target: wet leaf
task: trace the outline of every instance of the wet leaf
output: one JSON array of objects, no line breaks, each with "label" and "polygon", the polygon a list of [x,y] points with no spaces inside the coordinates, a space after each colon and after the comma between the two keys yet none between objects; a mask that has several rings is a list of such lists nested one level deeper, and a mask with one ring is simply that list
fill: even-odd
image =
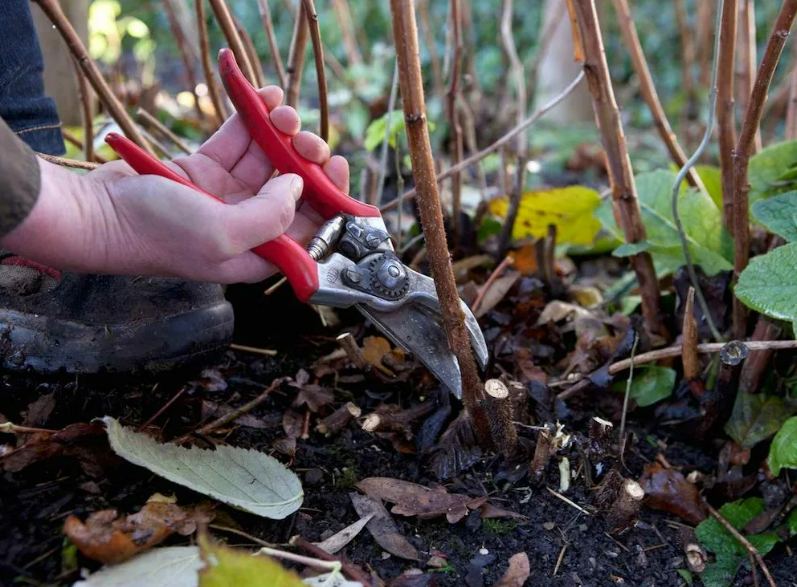
[{"label": "wet leaf", "polygon": [[152,549],[124,563],[103,568],[86,579],[75,583],[72,587],[198,587],[198,573],[204,564],[200,556],[200,549],[194,546]]},{"label": "wet leaf", "polygon": [[[516,222],[513,228],[513,239],[520,239],[530,236],[537,238],[546,237],[549,225],[555,225],[557,229],[557,243],[588,246],[594,241],[601,227],[600,223],[593,214],[601,202],[600,194],[594,190],[583,186],[571,186],[562,188],[526,192],[522,197]],[[508,205],[508,198],[499,198],[491,201],[489,205],[490,212],[502,218],[506,216]]]},{"label": "wet leaf", "polygon": [[751,208],[751,214],[770,231],[782,237],[788,242],[797,241],[797,191],[793,191],[755,202]]},{"label": "wet leaf", "polygon": [[749,200],[752,205],[759,200],[794,189],[795,185],[793,179],[789,179],[789,172],[784,174],[784,170],[789,170],[797,164],[797,141],[787,141],[772,145],[764,149],[750,159],[748,174],[748,180],[751,187],[749,195]]},{"label": "wet leaf", "polygon": [[[674,388],[676,377],[676,371],[666,367],[650,366],[635,370],[631,386],[630,397],[635,400],[638,406],[643,407],[649,406],[670,397]],[[624,393],[627,385],[627,380],[622,379],[615,382],[614,389]]]},{"label": "wet leaf", "polygon": [[395,504],[391,511],[394,515],[415,516],[421,519],[428,519],[444,515],[450,523],[456,523],[465,517],[468,512],[468,507],[475,508],[475,504],[479,502],[483,503],[483,498],[473,498],[458,494],[451,494],[443,487],[439,485],[431,488],[398,479],[383,477],[372,477],[361,480],[356,486],[370,497]]},{"label": "wet leaf", "polygon": [[379,545],[383,549],[391,554],[407,560],[418,560],[419,556],[417,551],[398,530],[396,525],[381,502],[368,496],[361,495],[357,493],[349,493],[350,498],[357,513],[362,517],[372,516],[370,521],[366,524],[366,528]]},{"label": "wet leaf", "polygon": [[531,573],[528,555],[524,552],[520,552],[509,558],[509,566],[502,578],[493,587],[523,587]]},{"label": "wet leaf", "polygon": [[767,462],[770,470],[776,476],[780,474],[781,468],[797,468],[797,417],[793,417],[785,421],[785,422],[777,433],[771,445]]},{"label": "wet leaf", "polygon": [[253,556],[248,552],[230,548],[224,545],[212,543],[207,537],[202,537],[199,542],[205,567],[199,571],[199,587],[261,587],[267,577],[267,583],[276,587],[302,587],[303,583],[299,576],[293,571],[287,569],[269,557],[265,556]]},{"label": "wet leaf", "polygon": [[660,463],[653,463],[645,466],[644,473],[639,482],[646,494],[645,505],[651,508],[665,511],[673,514],[692,524],[696,524],[703,521],[706,517],[700,492],[694,484],[688,482],[680,472],[671,468],[664,468]]},{"label": "wet leaf", "polygon": [[104,417],[112,449],[121,457],[173,482],[250,512],[267,518],[282,519],[294,512],[300,507],[304,495],[298,477],[277,460],[261,452],[222,445],[211,451],[194,448],[185,448],[172,444],[160,444],[148,436],[123,427],[114,418]]},{"label": "wet leaf", "polygon": [[330,554],[334,554],[344,547],[355,538],[371,519],[374,515],[372,514],[360,519],[322,542],[315,544],[319,547]]},{"label": "wet leaf", "polygon": [[738,393],[736,399],[732,415],[726,425],[725,430],[732,439],[743,449],[748,449],[775,434],[789,417],[794,413],[794,409],[779,397],[762,394]]},{"label": "wet leaf", "polygon": [[746,269],[742,272],[734,291],[737,297],[748,306],[771,317],[791,321],[797,319],[797,243],[790,243],[759,256],[752,258]]},{"label": "wet leaf", "polygon": [[[673,262],[675,267],[685,263],[680,238],[672,214],[671,199],[675,176],[674,172],[662,170],[641,174],[635,178],[643,220],[647,233],[647,239],[643,242],[623,246],[614,253],[619,256],[627,256],[646,250],[652,253],[657,261]],[[720,210],[708,195],[692,188],[684,187],[679,195],[679,212],[694,262],[702,267],[707,274],[714,275],[720,271],[732,269],[733,252],[731,239],[723,227]],[[623,237],[614,220],[611,201],[607,199],[595,212],[606,229],[619,238]]]}]

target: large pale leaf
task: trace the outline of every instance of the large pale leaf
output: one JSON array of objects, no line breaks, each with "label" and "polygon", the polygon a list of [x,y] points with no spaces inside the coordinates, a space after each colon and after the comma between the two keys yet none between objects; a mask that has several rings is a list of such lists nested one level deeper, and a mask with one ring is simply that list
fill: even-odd
[{"label": "large pale leaf", "polygon": [[764,255],[754,257],[740,276],[734,291],[736,296],[749,307],[774,318],[793,321],[797,316],[797,243],[791,243],[775,249]]},{"label": "large pale leaf", "polygon": [[200,557],[199,547],[193,546],[187,547],[173,547],[152,549],[122,564],[105,567],[82,581],[75,583],[72,587],[198,587],[198,572],[204,565]]},{"label": "large pale leaf", "polygon": [[797,241],[797,190],[754,202],[751,208],[752,215],[770,231],[782,237],[789,242]]},{"label": "large pale leaf", "polygon": [[[643,222],[647,233],[647,238],[644,242],[621,247],[614,253],[623,256],[646,250],[653,254],[654,259],[671,264],[680,265],[685,263],[681,242],[672,213],[671,199],[676,173],[662,170],[641,174],[635,178]],[[708,194],[684,186],[679,193],[679,213],[693,259],[707,274],[712,275],[720,271],[732,269],[733,250],[731,240],[722,225],[721,212]],[[615,222],[610,201],[604,201],[595,212],[605,228],[619,239],[623,238],[622,232]]]},{"label": "large pale leaf", "polygon": [[792,417],[785,422],[776,435],[771,445],[768,460],[768,465],[771,471],[775,475],[779,475],[781,468],[797,468],[797,417]]},{"label": "large pale leaf", "polygon": [[750,159],[748,178],[751,188],[749,194],[750,203],[795,189],[796,184],[793,169],[797,164],[797,141],[786,141],[768,147]]},{"label": "large pale leaf", "polygon": [[[530,236],[537,238],[546,236],[549,224],[557,227],[557,244],[565,244],[587,246],[593,243],[601,227],[600,222],[594,217],[593,212],[601,203],[600,195],[595,190],[581,186],[571,186],[557,189],[530,191],[522,195],[516,223],[513,228],[513,238],[518,239]],[[490,202],[490,212],[501,217],[506,217],[508,206],[508,198],[496,198]]]},{"label": "large pale leaf", "polygon": [[274,519],[283,519],[298,509],[302,503],[303,495],[301,484],[297,476],[274,458],[258,451],[221,445],[214,450],[181,447],[174,444],[161,444],[145,434],[135,432],[122,426],[113,418],[107,417],[103,419],[106,426],[111,447],[119,456],[173,482],[255,514]]},{"label": "large pale leaf", "polygon": [[794,413],[793,409],[779,397],[762,394],[738,393],[732,414],[725,428],[729,436],[744,449],[751,448],[760,442],[772,436],[779,430],[786,419]]}]

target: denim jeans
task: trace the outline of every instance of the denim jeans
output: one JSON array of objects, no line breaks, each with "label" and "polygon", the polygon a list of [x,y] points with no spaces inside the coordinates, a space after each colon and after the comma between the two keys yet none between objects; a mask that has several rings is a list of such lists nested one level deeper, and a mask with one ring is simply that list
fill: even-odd
[{"label": "denim jeans", "polygon": [[65,152],[60,123],[54,101],[44,94],[43,71],[43,59],[32,17],[29,0],[0,0],[0,115],[12,130],[34,150],[53,155],[61,155]]}]

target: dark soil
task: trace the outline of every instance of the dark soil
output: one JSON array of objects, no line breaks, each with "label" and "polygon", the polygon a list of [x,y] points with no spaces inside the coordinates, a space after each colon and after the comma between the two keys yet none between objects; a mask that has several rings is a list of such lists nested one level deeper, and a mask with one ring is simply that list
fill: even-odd
[{"label": "dark soil", "polygon": [[[415,566],[422,569],[433,552],[446,556],[450,566],[434,574],[438,586],[494,584],[504,572],[511,554],[527,552],[533,569],[529,584],[538,587],[612,586],[677,587],[685,584],[677,570],[686,566],[677,538],[681,520],[643,508],[637,526],[614,535],[601,515],[586,515],[539,487],[530,488],[526,479],[514,484],[492,481],[501,463],[492,456],[445,484],[449,491],[479,496],[488,492],[494,505],[528,516],[527,522],[480,520],[477,513],[452,526],[443,519],[423,520],[394,516],[399,528],[422,555],[418,564],[386,555],[365,530],[342,553],[352,561],[374,571],[386,581]],[[130,427],[144,423],[187,382],[194,381],[187,393],[156,421],[166,439],[198,427],[202,399],[237,407],[257,395],[277,377],[290,376],[335,348],[334,338],[320,326],[316,313],[293,302],[287,290],[264,302],[259,289],[230,292],[250,320],[242,322],[237,341],[280,350],[276,358],[229,351],[215,366],[227,386],[201,379],[196,370],[145,380],[120,375],[89,378],[68,377],[46,380],[33,376],[3,375],[0,393],[0,413],[15,423],[31,401],[53,391],[58,402],[45,427],[56,428],[109,414]],[[98,467],[82,467],[74,456],[45,459],[17,473],[2,473],[0,485],[0,584],[69,585],[79,578],[78,570],[64,570],[62,523],[69,514],[84,518],[96,510],[115,508],[124,513],[136,512],[154,492],[176,495],[181,505],[198,503],[204,498],[110,455],[101,437],[85,449]],[[309,440],[300,440],[292,468],[302,477],[306,496],[301,511],[285,520],[273,522],[223,506],[217,509],[215,524],[237,528],[268,542],[283,543],[296,534],[315,542],[358,519],[348,495],[358,479],[371,476],[395,477],[425,485],[435,482],[417,455],[399,453],[388,439],[368,435],[352,425],[329,440],[312,431]],[[630,418],[637,433],[627,464],[629,477],[638,478],[644,465],[661,451],[673,465],[710,472],[718,453],[714,445],[688,446],[671,439],[650,412],[637,411]],[[284,387],[252,413],[269,426],[262,429],[236,427],[223,439],[233,445],[272,451],[273,441],[283,437],[282,414],[292,401],[293,389]],[[384,400],[410,406],[419,401],[413,394],[417,381],[389,385],[369,377],[359,382],[337,381],[335,404],[354,399],[366,414]],[[780,545],[766,558],[780,587],[790,586],[797,575],[797,561]],[[581,433],[591,414],[607,415],[583,397],[567,428]],[[482,548],[494,557],[479,580],[478,570],[467,579],[470,563]],[[591,500],[580,477],[566,494],[574,503],[589,506]],[[253,546],[246,538],[211,529],[213,535],[234,545]],[[548,468],[546,485],[558,490],[559,476],[555,462]],[[749,569],[742,569],[734,585],[753,584]],[[98,564],[79,557],[80,568],[96,569]],[[188,538],[172,537],[167,544],[184,544]],[[0,434],[0,444],[14,440]]]}]

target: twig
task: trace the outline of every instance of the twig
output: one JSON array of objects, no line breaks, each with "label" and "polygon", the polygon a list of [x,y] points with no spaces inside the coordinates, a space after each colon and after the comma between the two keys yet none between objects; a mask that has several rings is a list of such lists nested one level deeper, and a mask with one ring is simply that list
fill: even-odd
[{"label": "twig", "polygon": [[371,367],[366,359],[362,350],[357,343],[352,334],[348,332],[345,332],[337,337],[336,341],[345,351],[349,359],[356,368],[362,370],[367,370]]},{"label": "twig", "polygon": [[282,60],[280,56],[279,50],[273,25],[273,21],[269,4],[269,0],[257,0],[258,7],[262,22],[268,41],[272,59],[280,86],[284,88],[288,82]]},{"label": "twig", "polygon": [[550,488],[546,486],[547,491],[570,506],[587,515],[591,515],[590,512],[585,509],[563,495]]},{"label": "twig", "polygon": [[480,307],[487,292],[496,279],[502,275],[506,268],[512,266],[514,262],[513,258],[511,256],[507,255],[489,276],[487,280],[481,288],[475,300],[472,305],[472,311],[476,314]]},{"label": "twig", "polygon": [[[435,180],[438,184],[471,165],[480,161],[506,144],[541,118],[571,93],[585,77],[583,70],[561,93],[539,109],[492,144],[481,151],[467,158],[458,164],[437,175]],[[379,208],[383,213],[398,206],[398,198]],[[412,189],[403,194],[404,201],[408,201],[416,197],[416,190]]]},{"label": "twig", "polygon": [[[78,92],[81,103],[81,110],[84,133],[83,142],[83,151],[85,160],[90,162],[95,160],[94,145],[93,119],[92,96],[85,76],[76,61],[73,60],[74,71],[77,83]],[[105,162],[98,159],[97,162]]]},{"label": "twig", "polygon": [[47,429],[32,427],[21,426],[8,422],[0,423],[0,433],[7,434],[35,434],[39,433],[46,434],[55,434],[59,432],[59,430]]},{"label": "twig", "polygon": [[343,572],[347,575],[354,581],[360,582],[363,586],[368,587],[372,585],[372,582],[359,567],[347,561],[343,560],[328,553],[316,545],[311,543],[300,536],[293,536],[290,541],[292,545],[302,549],[320,559],[327,561],[339,563]]},{"label": "twig", "polygon": [[[64,140],[68,142],[78,148],[84,151],[84,159],[85,157],[85,146],[84,141],[82,141],[73,135],[63,128],[61,130]],[[90,162],[92,161],[100,164],[107,163],[108,160],[94,152],[92,160],[86,160]]]},{"label": "twig", "polygon": [[164,155],[168,159],[174,158],[174,156],[171,152],[169,148],[165,145],[142,126],[139,126],[139,131],[145,138],[149,143]]},{"label": "twig", "polygon": [[[585,54],[584,67],[603,144],[606,151],[607,168],[612,186],[614,210],[627,243],[633,244],[645,240],[647,236],[637,198],[636,188],[618,107],[616,102],[606,59],[594,0],[573,0]],[[648,252],[641,252],[631,257],[631,263],[637,277],[642,298],[642,308],[648,327],[652,332],[663,334],[665,329],[662,320],[660,292],[651,256]]]},{"label": "twig", "polygon": [[469,334],[466,327],[449,255],[435,170],[428,130],[418,43],[417,27],[415,19],[414,0],[391,0],[394,36],[399,68],[399,77],[413,174],[419,195],[419,206],[423,230],[440,306],[443,326],[448,337],[449,346],[458,361],[462,377],[463,398],[466,408],[473,419],[481,444],[489,445],[489,426],[478,403],[484,398],[484,391],[472,352]]},{"label": "twig", "polygon": [[348,61],[350,65],[361,65],[363,61],[362,55],[355,36],[353,32],[352,18],[347,6],[346,0],[332,0],[332,4],[342,36],[343,45]]},{"label": "twig", "polygon": [[756,548],[738,531],[716,510],[704,499],[704,504],[707,510],[732,536],[738,540],[755,559],[762,571],[771,587],[777,587],[777,586],[763,558]]},{"label": "twig", "polygon": [[242,406],[188,434],[184,435],[173,442],[176,444],[182,444],[189,440],[193,435],[206,435],[227,424],[233,421],[257,407],[267,399],[271,392],[278,388],[284,380],[283,378],[278,378],[271,383],[271,385],[255,398]]},{"label": "twig", "polygon": [[630,357],[630,362],[629,373],[624,398],[619,438],[620,438],[622,443],[625,436],[625,427],[631,388],[633,380],[634,364],[634,359],[638,342],[638,335],[634,332],[634,340]]},{"label": "twig", "polygon": [[[386,128],[381,147],[380,158],[380,169],[375,196],[375,201],[376,205],[381,204],[387,170],[387,166],[389,141],[391,132],[392,118],[395,108],[398,90],[398,63],[396,62],[394,69],[388,105],[388,109],[386,117]],[[402,206],[399,204],[399,218],[402,212]]]},{"label": "twig", "polygon": [[[640,83],[640,89],[643,99],[650,110],[656,127],[669,152],[672,159],[679,167],[684,167],[687,162],[687,157],[676,136],[668,120],[655,87],[650,70],[639,39],[629,5],[628,0],[613,0],[620,28],[626,47],[629,52],[636,75]],[[687,178],[690,184],[697,187],[705,192],[705,188],[695,168],[689,168]]]},{"label": "twig", "polygon": [[318,17],[313,0],[302,0],[308,22],[310,36],[314,55],[317,77],[319,102],[320,116],[320,136],[324,141],[328,141],[329,135],[329,117],[328,94],[324,63],[324,52],[322,43]]},{"label": "twig", "polygon": [[[747,110],[744,117],[738,142],[732,156],[734,179],[733,207],[734,267],[734,276],[736,280],[747,265],[749,257],[750,240],[749,221],[749,198],[748,167],[768,90],[797,12],[797,0],[784,0],[764,52],[756,77]],[[742,338],[746,333],[746,306],[734,295],[733,306],[733,330],[735,338]]]},{"label": "twig", "polygon": [[256,87],[260,88],[266,85],[263,71],[261,63],[253,42],[249,34],[240,19],[234,18],[236,29],[241,38],[245,50],[249,59],[256,81]]},{"label": "twig", "polygon": [[686,261],[688,274],[707,323],[716,341],[723,341],[722,336],[714,322],[709,308],[701,289],[694,265],[686,234],[683,227],[678,208],[681,185],[687,173],[692,170],[711,140],[717,99],[717,83],[721,52],[720,42],[721,38],[720,31],[724,16],[724,6],[721,2],[718,7],[716,18],[716,38],[710,85],[708,116],[705,132],[702,140],[695,152],[683,166],[678,173],[672,190],[671,201],[672,213],[682,246],[682,250]]},{"label": "twig", "polygon": [[197,16],[197,21],[200,45],[201,63],[209,96],[213,105],[215,113],[217,128],[226,119],[226,110],[222,101],[218,86],[210,58],[210,46],[207,27],[205,7],[204,0],[195,0],[195,8]]},{"label": "twig", "polygon": [[[757,62],[756,49],[755,0],[739,0],[738,31],[738,50],[735,91],[741,112],[746,112],[750,98],[754,81],[754,74]],[[760,128],[756,128],[753,150],[756,154],[761,151],[762,145]]]},{"label": "twig", "polygon": [[141,124],[151,127],[156,130],[162,135],[170,141],[185,154],[191,154],[192,150],[174,133],[162,123],[158,119],[142,108],[139,108],[136,113],[136,117]]},{"label": "twig", "polygon": [[716,33],[719,38],[719,49],[716,79],[717,91],[717,114],[719,153],[721,171],[723,202],[722,214],[723,222],[729,232],[733,232],[733,183],[734,179],[732,155],[735,144],[734,93],[733,89],[734,77],[734,60],[737,35],[737,0],[722,0],[718,8],[722,13],[720,31]]},{"label": "twig", "polygon": [[155,153],[139,131],[135,124],[125,110],[123,105],[115,96],[103,77],[98,68],[87,52],[86,48],[63,12],[57,0],[34,0],[42,9],[49,19],[58,30],[76,61],[100,100],[128,138],[151,154]]},{"label": "twig", "polygon": [[163,5],[166,11],[172,33],[174,36],[183,64],[187,83],[189,87],[189,91],[193,97],[195,107],[199,120],[204,120],[205,114],[200,105],[199,98],[196,90],[197,86],[194,59],[195,57],[190,47],[181,23],[178,19],[171,0],[163,0]]},{"label": "twig", "polygon": [[75,160],[46,154],[38,152],[36,154],[41,158],[49,162],[60,166],[86,170],[92,170],[96,169],[100,166],[98,163]]},{"label": "twig", "polygon": [[[500,34],[502,45],[509,59],[511,72],[517,92],[517,125],[521,124],[527,112],[527,98],[523,67],[517,52],[512,32],[513,0],[504,0],[500,29]],[[499,236],[498,252],[499,256],[505,254],[510,242],[519,210],[521,198],[525,185],[525,176],[528,147],[527,134],[519,134],[517,140],[517,163],[515,179],[510,198],[507,214]]]},{"label": "twig", "polygon": [[230,348],[234,350],[264,355],[265,356],[275,356],[278,354],[276,350],[266,349],[247,346],[236,344],[231,344]]},{"label": "twig", "polygon": [[295,17],[294,29],[290,47],[286,72],[287,77],[286,96],[285,103],[295,108],[297,106],[301,87],[301,80],[304,66],[306,45],[309,32],[309,28],[304,3],[301,2],[297,13]]},{"label": "twig", "polygon": [[337,571],[341,571],[341,563],[338,561],[332,561],[315,559],[296,554],[267,547],[263,547],[255,554],[263,555],[286,560],[307,566],[318,570]]},{"label": "twig", "polygon": [[236,27],[235,23],[229,10],[224,0],[209,0],[212,9],[220,26],[230,48],[232,50],[236,60],[245,76],[250,83],[254,85],[257,81],[252,65],[249,60],[245,47]]},{"label": "twig", "polygon": [[188,388],[187,386],[183,386],[154,414],[136,429],[140,432],[145,429],[155,421],[179,399],[186,392]]},{"label": "twig", "polygon": [[562,547],[559,554],[553,571],[552,576],[555,577],[560,567],[569,544],[568,542],[565,542]]}]

